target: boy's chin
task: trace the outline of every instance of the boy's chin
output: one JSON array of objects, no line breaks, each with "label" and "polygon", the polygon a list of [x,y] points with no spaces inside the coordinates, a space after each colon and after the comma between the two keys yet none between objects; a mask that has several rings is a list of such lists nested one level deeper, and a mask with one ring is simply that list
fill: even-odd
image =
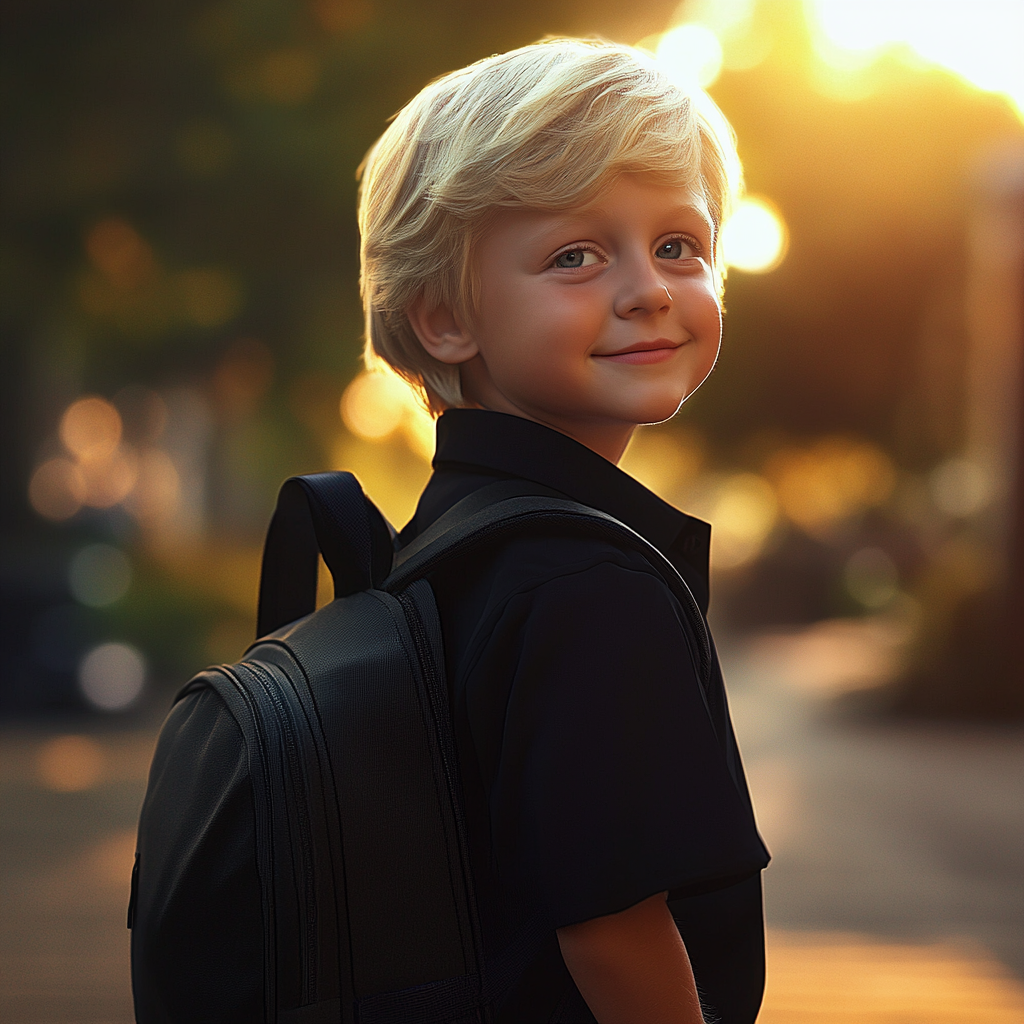
[{"label": "boy's chin", "polygon": [[651,400],[638,404],[634,409],[630,418],[639,425],[655,425],[669,420],[678,412],[688,395],[684,393],[665,396],[656,400]]}]

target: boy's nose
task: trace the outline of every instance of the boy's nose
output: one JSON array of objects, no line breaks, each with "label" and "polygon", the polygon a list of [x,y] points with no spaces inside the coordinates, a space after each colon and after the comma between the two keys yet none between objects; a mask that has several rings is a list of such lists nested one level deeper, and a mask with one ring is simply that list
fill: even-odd
[{"label": "boy's nose", "polygon": [[673,296],[665,284],[651,270],[635,275],[621,288],[614,304],[614,312],[621,318],[629,318],[661,311],[666,311],[672,306]]}]

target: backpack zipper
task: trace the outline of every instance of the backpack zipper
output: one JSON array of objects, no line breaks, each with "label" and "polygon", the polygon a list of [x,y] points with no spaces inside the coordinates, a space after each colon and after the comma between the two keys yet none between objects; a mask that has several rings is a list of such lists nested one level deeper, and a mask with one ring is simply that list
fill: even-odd
[{"label": "backpack zipper", "polygon": [[255,662],[245,662],[238,666],[247,670],[258,680],[275,709],[277,719],[280,724],[287,770],[291,781],[299,832],[301,861],[299,874],[303,891],[299,904],[301,913],[300,930],[300,962],[302,966],[302,1006],[315,1001],[317,989],[317,919],[312,832],[306,788],[295,724],[287,704],[281,697],[274,679],[269,673]]}]

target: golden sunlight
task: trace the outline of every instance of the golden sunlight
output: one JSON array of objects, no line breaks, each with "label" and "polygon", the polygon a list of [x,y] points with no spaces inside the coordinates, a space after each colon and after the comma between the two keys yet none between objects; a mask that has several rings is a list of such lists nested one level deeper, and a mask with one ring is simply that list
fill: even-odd
[{"label": "golden sunlight", "polygon": [[418,399],[414,391],[401,377],[389,370],[362,371],[350,384],[342,396],[340,408],[342,418],[349,431],[357,437],[373,441],[383,441],[400,430],[408,446],[428,463],[434,454],[434,421]]},{"label": "golden sunlight", "polygon": [[725,260],[728,266],[750,273],[764,273],[775,269],[781,262],[785,255],[788,242],[788,235],[785,224],[780,215],[767,200],[748,195],[739,204],[722,229],[722,247]]},{"label": "golden sunlight", "polygon": [[903,45],[925,62],[943,66],[982,90],[1001,93],[1009,97],[1024,118],[1024,4],[1010,0],[933,0],[925,5],[918,0],[862,0],[856,4],[846,0],[807,0],[809,21],[815,30],[818,55],[829,64],[845,67],[868,64],[885,48]]},{"label": "golden sunlight", "polygon": [[717,569],[733,569],[749,563],[759,556],[778,519],[778,504],[772,485],[764,478],[752,473],[741,473],[725,478],[718,487],[710,517],[714,524],[712,560]]},{"label": "golden sunlight", "polygon": [[879,506],[888,500],[896,486],[897,474],[895,465],[883,450],[864,440],[837,436],[823,438],[810,447],[781,449],[771,457],[765,467],[766,475],[773,484],[782,510],[790,521],[812,536],[827,537],[841,523],[869,508]]},{"label": "golden sunlight", "polygon": [[913,943],[865,935],[821,932],[769,931],[767,979],[764,1005],[758,1019],[761,1024],[978,1024],[1010,1024],[1021,1021],[1024,1010],[1024,986],[983,949],[949,942]]},{"label": "golden sunlight", "polygon": [[670,78],[683,88],[689,91],[695,86],[705,88],[715,81],[721,69],[723,57],[722,47],[715,32],[702,24],[688,23],[669,29],[658,41],[655,54]]},{"label": "golden sunlight", "polygon": [[347,428],[358,437],[373,440],[386,438],[400,426],[405,413],[407,387],[396,375],[383,372],[363,372],[354,379],[343,394],[340,407],[342,418]]}]

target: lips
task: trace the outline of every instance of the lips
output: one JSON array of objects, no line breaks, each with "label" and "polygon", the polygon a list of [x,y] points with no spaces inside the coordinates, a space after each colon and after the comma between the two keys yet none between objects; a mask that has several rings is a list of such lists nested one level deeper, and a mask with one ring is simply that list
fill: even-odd
[{"label": "lips", "polygon": [[639,342],[613,353],[603,354],[594,357],[607,361],[637,365],[643,365],[661,362],[670,358],[681,347],[681,343],[662,338],[649,341]]}]

